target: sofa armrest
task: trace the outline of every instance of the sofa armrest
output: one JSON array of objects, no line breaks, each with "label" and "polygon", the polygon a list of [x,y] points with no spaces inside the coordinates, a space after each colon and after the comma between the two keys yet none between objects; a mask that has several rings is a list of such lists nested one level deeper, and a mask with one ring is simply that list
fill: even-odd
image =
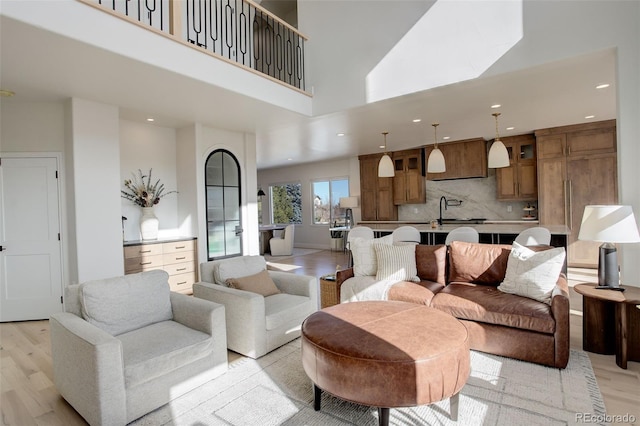
[{"label": "sofa armrest", "polygon": [[121,342],[113,336],[71,313],[54,313],[49,320],[50,328],[54,382],[58,391],[90,424],[126,424],[126,397],[123,356]]},{"label": "sofa armrest", "polygon": [[225,306],[221,304],[210,301],[200,298],[191,297],[181,293],[171,292],[170,296],[174,320],[175,321],[189,328],[194,329],[213,336],[218,332],[220,328],[224,329],[225,313]]},{"label": "sofa armrest", "polygon": [[336,285],[338,289],[339,290],[343,282],[350,278],[354,277],[354,269],[352,268],[347,268],[349,269],[341,270],[336,272]]},{"label": "sofa armrest", "polygon": [[229,349],[245,354],[251,354],[255,349],[253,345],[266,346],[266,314],[264,296],[255,293],[226,287],[216,284],[204,282],[198,282],[193,285],[193,293],[194,297],[203,299],[224,305],[225,318],[227,334],[227,343]]},{"label": "sofa armrest", "polygon": [[270,276],[278,288],[281,292],[289,294],[309,297],[313,299],[317,299],[317,293],[318,281],[316,277],[305,275],[299,275],[287,272],[273,271],[268,271]]},{"label": "sofa armrest", "polygon": [[570,303],[567,280],[565,275],[561,274],[551,296],[551,312],[555,320],[556,328],[554,335],[555,347],[555,365],[559,368],[565,368],[568,362],[570,350]]}]

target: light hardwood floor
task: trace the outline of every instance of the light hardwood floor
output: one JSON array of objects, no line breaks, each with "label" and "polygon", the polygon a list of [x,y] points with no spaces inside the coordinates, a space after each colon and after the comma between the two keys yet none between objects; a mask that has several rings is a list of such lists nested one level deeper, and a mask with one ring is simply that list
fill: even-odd
[{"label": "light hardwood floor", "polygon": [[[82,425],[87,423],[61,398],[53,383],[48,321],[0,323],[0,409],[2,417],[2,425],[16,425],[20,426],[37,425]],[[615,363],[614,356],[588,353],[609,415],[628,415],[635,416],[634,422],[612,422],[612,424],[623,424],[640,425],[640,362],[629,362],[627,370],[620,369]],[[290,271],[294,273],[320,276],[334,272],[337,265],[346,266],[349,258],[342,252],[320,251],[296,249],[301,254],[283,258],[270,258],[270,268]],[[582,349],[582,297],[571,289],[571,347]],[[570,286],[582,282],[595,282],[596,276],[594,270],[571,269],[569,273]],[[229,352],[229,360],[238,359],[239,355]]]}]

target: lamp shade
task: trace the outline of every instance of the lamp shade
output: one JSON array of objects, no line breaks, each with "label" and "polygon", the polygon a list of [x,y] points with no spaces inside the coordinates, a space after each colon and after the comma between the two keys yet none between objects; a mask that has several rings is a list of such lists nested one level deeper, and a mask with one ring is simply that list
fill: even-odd
[{"label": "lamp shade", "polygon": [[427,173],[442,173],[446,171],[446,167],[444,155],[440,149],[436,147],[431,152],[429,155],[427,165]]},{"label": "lamp shade", "polygon": [[380,160],[378,167],[378,177],[394,177],[394,166],[390,156],[388,154],[384,154]]},{"label": "lamp shade", "polygon": [[582,240],[615,243],[629,243],[640,242],[640,237],[632,208],[631,206],[617,205],[589,205],[585,207],[579,234],[577,239]]},{"label": "lamp shade", "polygon": [[358,198],[354,196],[349,196],[351,197],[340,197],[339,202],[339,204],[341,208],[353,208],[358,207]]},{"label": "lamp shade", "polygon": [[496,168],[509,167],[510,163],[509,154],[503,142],[498,139],[496,139],[491,146],[488,156],[488,168]]}]

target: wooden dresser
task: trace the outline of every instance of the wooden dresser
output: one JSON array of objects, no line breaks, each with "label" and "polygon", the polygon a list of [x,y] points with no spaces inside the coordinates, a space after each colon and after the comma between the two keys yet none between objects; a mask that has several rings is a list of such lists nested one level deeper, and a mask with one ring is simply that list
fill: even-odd
[{"label": "wooden dresser", "polygon": [[149,241],[125,241],[124,248],[125,274],[128,274],[157,269],[165,270],[169,275],[169,284],[172,291],[188,294],[192,294],[192,286],[197,280],[197,239],[192,237],[168,239]]}]

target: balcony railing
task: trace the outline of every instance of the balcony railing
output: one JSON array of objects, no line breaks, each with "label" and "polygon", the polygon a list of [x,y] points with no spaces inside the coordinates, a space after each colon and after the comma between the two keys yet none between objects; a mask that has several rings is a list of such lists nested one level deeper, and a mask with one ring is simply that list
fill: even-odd
[{"label": "balcony railing", "polygon": [[223,58],[229,61],[251,69],[306,92],[304,65],[304,45],[306,38],[293,27],[282,21],[265,9],[249,0],[78,0],[91,5],[97,5],[104,8],[179,39]]}]

